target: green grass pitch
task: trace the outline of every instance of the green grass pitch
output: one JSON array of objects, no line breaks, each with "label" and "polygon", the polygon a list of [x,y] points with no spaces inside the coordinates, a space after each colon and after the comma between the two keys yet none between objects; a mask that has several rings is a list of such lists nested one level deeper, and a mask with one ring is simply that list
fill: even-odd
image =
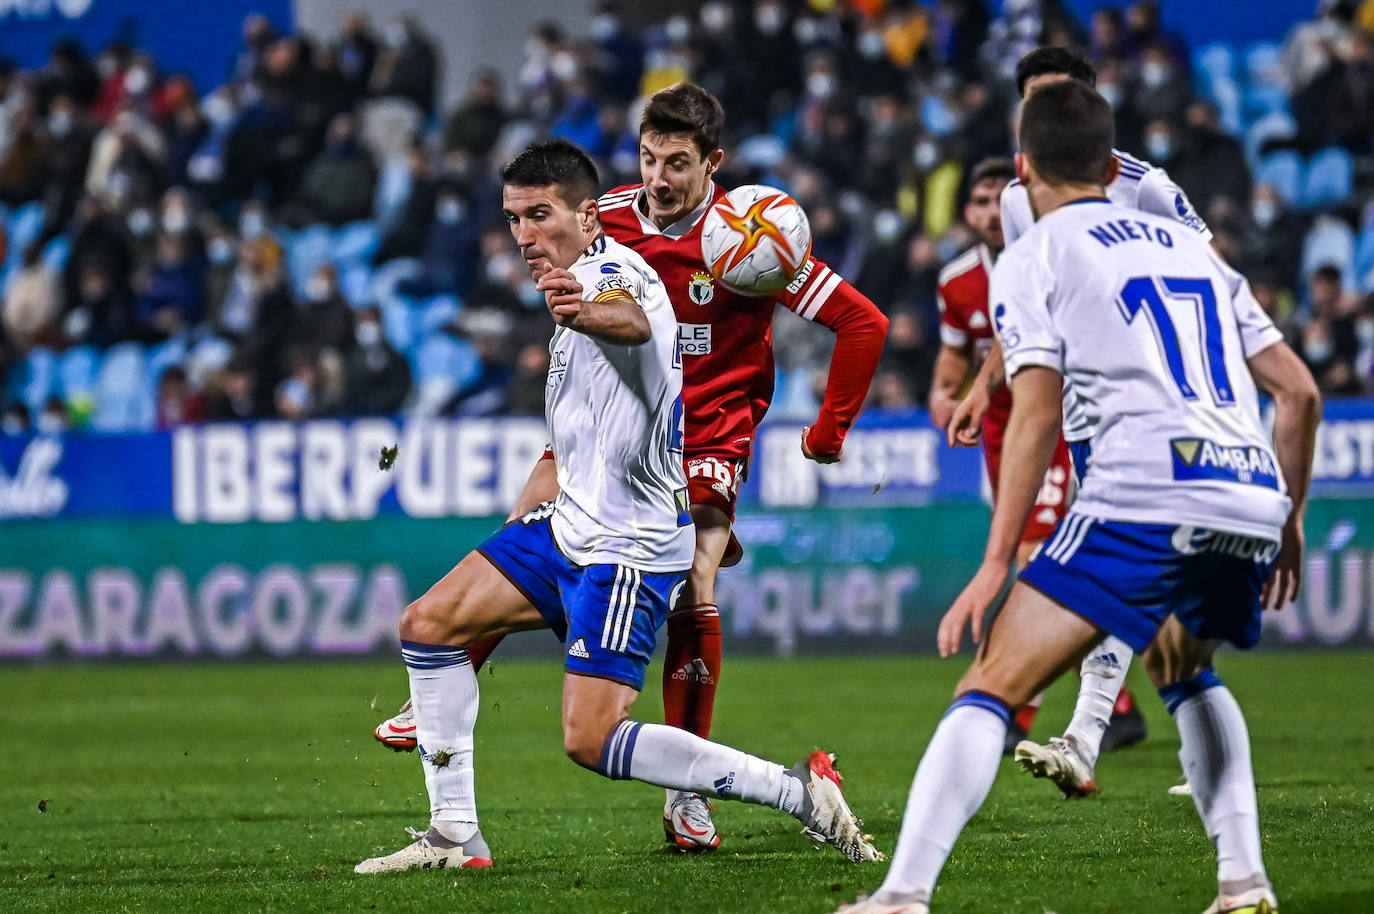
[{"label": "green grass pitch", "polygon": [[[398,662],[369,661],[277,664],[11,667],[1,670],[0,911],[218,911],[621,912],[828,912],[880,883],[885,865],[852,865],[831,850],[813,848],[790,818],[762,808],[720,803],[721,850],[707,857],[676,856],[661,842],[661,791],[643,785],[607,782],[563,759],[558,724],[558,663],[509,660],[483,671],[477,764],[480,810],[498,866],[487,872],[434,871],[365,878],[351,873],[357,860],[403,846],[403,825],[424,826],[427,808],[418,762],[373,744],[370,728],[403,697],[405,676]],[[1105,758],[1099,769],[1100,797],[1072,803],[1004,763],[991,797],[957,844],[934,900],[934,912],[1199,913],[1215,894],[1213,851],[1188,800],[1165,795],[1178,773],[1176,732],[1156,699],[1145,696],[1153,736],[1139,747]],[[1218,666],[1250,717],[1267,863],[1286,914],[1357,914],[1374,910],[1374,680],[1370,653],[1226,654]],[[788,764],[817,744],[838,752],[852,804],[886,851],[892,850],[913,768],[965,662],[903,657],[728,659],[714,737]],[[1036,734],[1056,733],[1069,713],[1073,685],[1061,682],[1050,695]],[[642,719],[661,719],[656,684],[637,709]]]}]

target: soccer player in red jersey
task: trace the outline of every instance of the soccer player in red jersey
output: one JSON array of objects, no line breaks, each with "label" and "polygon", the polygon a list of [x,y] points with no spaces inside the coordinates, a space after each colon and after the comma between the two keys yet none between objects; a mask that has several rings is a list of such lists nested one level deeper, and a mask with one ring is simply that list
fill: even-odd
[{"label": "soccer player in red jersey", "polygon": [[[1004,246],[1000,202],[1003,190],[1015,177],[1015,166],[1007,159],[989,159],[977,165],[969,177],[969,195],[963,218],[982,240],[946,265],[940,273],[937,297],[941,315],[940,329],[942,345],[935,364],[929,407],[933,422],[944,430],[959,405],[959,393],[995,339],[988,309],[988,285],[992,264]],[[1071,495],[1072,461],[1062,433],[1016,553],[1017,566],[1022,568],[1066,513]],[[989,479],[996,498],[1003,439],[1011,408],[1011,391],[1004,384],[991,393],[988,408],[982,419],[982,446]],[[1123,731],[1144,732],[1130,690],[1123,686],[1113,724],[1122,732],[1116,740],[1104,743],[1109,747],[1133,742]],[[1043,697],[1038,695],[1019,710],[1008,726],[1005,750],[1009,754],[1026,737]]]},{"label": "soccer player in red jersey", "polygon": [[[677,316],[684,374],[685,460],[696,540],[695,556],[682,595],[668,619],[663,681],[665,723],[708,737],[722,662],[721,631],[714,586],[718,569],[737,562],[743,553],[732,531],[739,488],[746,477],[756,432],[771,402],[775,379],[771,322],[778,305],[837,334],[825,394],[817,419],[802,431],[800,447],[807,458],[823,464],[839,461],[845,436],[862,407],[881,354],[889,322],[875,305],[825,264],[810,257],[787,289],[773,297],[746,296],[727,288],[709,274],[701,253],[701,223],[708,208],[728,191],[712,180],[726,155],[719,142],[724,116],[719,100],[697,85],[681,83],[655,93],[646,105],[639,128],[641,184],[616,187],[598,200],[599,217],[608,236],[639,253],[662,279]],[[669,791],[663,817],[666,840],[683,851],[710,850],[720,842],[703,797]],[[552,459],[542,459],[534,470],[513,516],[557,494]],[[376,728],[376,739],[395,749],[414,749],[413,720],[404,712]],[[476,667],[496,645],[494,641],[467,650]]]}]

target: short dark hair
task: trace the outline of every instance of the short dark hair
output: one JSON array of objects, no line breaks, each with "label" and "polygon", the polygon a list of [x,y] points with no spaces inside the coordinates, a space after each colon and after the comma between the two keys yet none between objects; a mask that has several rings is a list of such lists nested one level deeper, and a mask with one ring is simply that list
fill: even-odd
[{"label": "short dark hair", "polygon": [[651,96],[642,114],[639,129],[639,136],[649,133],[663,135],[685,133],[690,134],[703,159],[720,147],[720,138],[724,120],[724,111],[719,101],[709,91],[693,83],[683,82],[661,90]]},{"label": "short dark hair", "polygon": [[1018,96],[1024,96],[1026,83],[1034,77],[1047,74],[1063,74],[1092,86],[1096,85],[1096,69],[1083,50],[1075,47],[1042,46],[1025,53],[1017,63],[1015,74]]},{"label": "short dark hair", "polygon": [[1318,267],[1313,273],[1311,279],[1325,281],[1339,286],[1342,282],[1342,274],[1340,268],[1330,262]]},{"label": "short dark hair", "polygon": [[979,162],[970,173],[967,184],[970,191],[979,183],[986,180],[1012,181],[1017,177],[1014,164],[1010,159],[1002,158],[988,158]]},{"label": "short dark hair", "polygon": [[502,168],[502,184],[523,187],[557,186],[561,197],[570,207],[575,208],[586,200],[598,198],[600,182],[596,166],[588,154],[575,144],[563,139],[551,139],[531,144]]},{"label": "short dark hair", "polygon": [[1019,133],[1020,149],[1030,160],[1037,175],[1052,184],[1102,184],[1110,162],[1115,135],[1113,114],[1109,105],[1095,89],[1082,82],[1070,80],[1053,84],[1035,92],[1023,105]]}]

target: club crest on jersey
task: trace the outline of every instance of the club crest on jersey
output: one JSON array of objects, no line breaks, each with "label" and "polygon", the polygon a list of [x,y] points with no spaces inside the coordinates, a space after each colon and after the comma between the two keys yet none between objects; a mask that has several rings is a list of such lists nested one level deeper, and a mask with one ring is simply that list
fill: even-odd
[{"label": "club crest on jersey", "polygon": [[712,301],[714,294],[714,279],[710,274],[703,271],[699,271],[692,274],[688,288],[688,296],[696,305],[705,305]]}]

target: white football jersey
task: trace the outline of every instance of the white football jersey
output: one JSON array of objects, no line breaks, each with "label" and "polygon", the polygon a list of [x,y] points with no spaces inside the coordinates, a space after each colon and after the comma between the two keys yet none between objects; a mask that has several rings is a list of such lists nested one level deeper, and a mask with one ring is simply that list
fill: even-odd
[{"label": "white football jersey", "polygon": [[1075,511],[1104,519],[1142,523],[1189,524],[1278,540],[1290,505],[1268,433],[1261,424],[1257,394],[1246,360],[1283,337],[1255,300],[1244,278],[1218,258],[1197,232],[1181,228],[1177,221],[1094,199],[1064,206],[1043,217],[996,262],[989,291],[993,321],[1010,377],[1028,365],[1045,365],[1062,374],[1071,395],[1082,407],[1087,437],[1092,438],[1092,464],[1075,503]]},{"label": "white football jersey", "polygon": [[546,391],[546,418],[560,489],[550,524],[556,541],[568,559],[580,565],[617,564],[653,573],[688,570],[696,544],[690,519],[682,451],[682,374],[673,306],[656,272],[635,252],[602,234],[568,269],[583,286],[585,300],[629,295],[642,307],[651,325],[652,339],[636,347],[610,344],[559,325],[550,343],[551,358]]},{"label": "white football jersey", "polygon": [[[1211,231],[1194,209],[1187,196],[1163,169],[1117,150],[1112,151],[1119,165],[1118,177],[1106,188],[1108,197],[1114,204],[1172,219],[1186,226],[1208,240],[1212,237]],[[1029,230],[1035,222],[1026,188],[1017,181],[1013,181],[1004,188],[1000,201],[1005,250]],[[1088,437],[1081,406],[1066,392],[1064,403],[1064,432],[1067,441],[1082,441]]]}]

